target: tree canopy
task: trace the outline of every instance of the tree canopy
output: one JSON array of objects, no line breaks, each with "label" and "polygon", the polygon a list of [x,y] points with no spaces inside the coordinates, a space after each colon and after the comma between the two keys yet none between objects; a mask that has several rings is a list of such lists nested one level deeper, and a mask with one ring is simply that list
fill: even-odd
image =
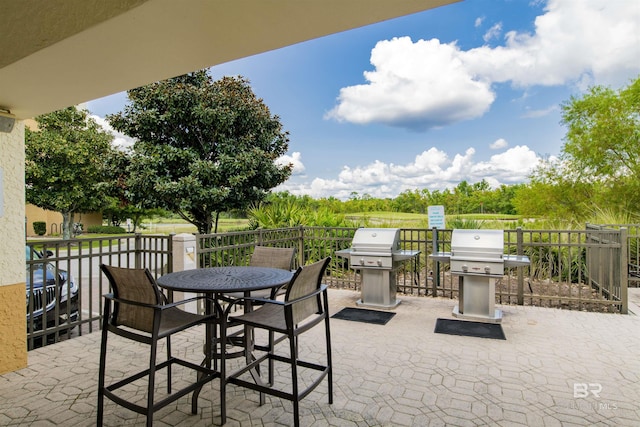
[{"label": "tree canopy", "polygon": [[567,128],[564,144],[559,158],[555,161],[546,161],[532,174],[530,183],[518,193],[514,201],[519,213],[564,216],[581,219],[598,210],[614,211],[638,216],[640,201],[640,76],[627,86],[618,90],[600,86],[591,87],[583,96],[574,96],[562,105],[562,122]]},{"label": "tree canopy", "polygon": [[221,212],[245,208],[264,199],[270,190],[288,179],[292,170],[292,164],[281,164],[276,161],[288,150],[288,132],[284,132],[278,116],[272,115],[263,101],[255,96],[247,80],[241,77],[225,77],[214,82],[205,69],[128,91],[129,102],[123,111],[106,117],[114,128],[136,139],[126,177],[127,197],[141,208],[162,208],[176,213],[197,227],[200,233],[211,233],[213,224]]},{"label": "tree canopy", "polygon": [[606,199],[623,209],[637,211],[640,201],[640,76],[634,82],[618,91],[599,86],[593,87],[581,98],[574,97],[562,106],[563,114],[562,121],[568,128],[563,153],[563,159],[566,165],[565,169],[575,176],[578,181],[601,185],[607,194]]},{"label": "tree canopy", "polygon": [[63,238],[69,239],[71,222],[73,213],[100,210],[106,203],[111,180],[107,167],[109,160],[114,153],[111,143],[113,136],[106,132],[83,110],[78,110],[75,106],[37,117],[38,130],[34,131],[27,128],[25,138],[25,152],[26,160],[25,169],[26,201],[42,208],[62,213],[63,219]]}]

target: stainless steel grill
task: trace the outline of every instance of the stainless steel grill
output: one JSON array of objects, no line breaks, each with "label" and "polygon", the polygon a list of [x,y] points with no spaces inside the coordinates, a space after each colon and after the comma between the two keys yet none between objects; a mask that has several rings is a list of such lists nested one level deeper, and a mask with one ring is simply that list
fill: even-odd
[{"label": "stainless steel grill", "polygon": [[502,311],[495,309],[495,279],[504,277],[504,267],[512,267],[529,265],[529,259],[525,256],[504,255],[503,251],[504,245],[504,230],[494,230],[454,229],[452,233],[451,244],[451,252],[439,252],[429,256],[436,261],[450,262],[451,273],[459,276],[459,304],[454,308],[453,315],[457,317],[466,318],[473,320],[497,323],[502,320]]},{"label": "stainless steel grill", "polygon": [[396,297],[396,272],[403,262],[417,256],[421,251],[402,250],[400,244],[400,229],[386,228],[360,228],[355,232],[351,248],[335,252],[337,256],[347,258],[352,269],[361,271],[362,279],[361,299],[357,301],[357,305],[383,308],[394,308],[401,302]]},{"label": "stainless steel grill", "polygon": [[502,277],[504,273],[503,240],[503,230],[477,230],[455,229],[452,234],[450,260],[452,274],[471,275],[476,274],[497,277]]}]

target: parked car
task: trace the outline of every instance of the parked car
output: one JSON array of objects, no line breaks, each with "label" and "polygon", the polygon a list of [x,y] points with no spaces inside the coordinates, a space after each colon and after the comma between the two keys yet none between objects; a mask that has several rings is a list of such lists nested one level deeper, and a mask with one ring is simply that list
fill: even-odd
[{"label": "parked car", "polygon": [[[27,332],[42,330],[44,318],[48,328],[56,325],[56,313],[58,318],[57,324],[62,325],[76,321],[78,317],[78,287],[72,275],[64,270],[58,269],[50,262],[36,262],[44,258],[42,253],[26,246],[25,254],[27,262],[26,275]],[[70,331],[74,327],[70,327],[65,331]],[[49,252],[48,256],[54,255]]]}]

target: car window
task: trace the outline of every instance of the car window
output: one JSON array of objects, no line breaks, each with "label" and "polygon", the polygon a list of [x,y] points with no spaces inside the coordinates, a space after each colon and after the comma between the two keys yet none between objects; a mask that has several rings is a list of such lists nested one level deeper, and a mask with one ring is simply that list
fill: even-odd
[{"label": "car window", "polygon": [[41,259],[41,257],[39,253],[31,248],[30,246],[25,246],[25,252],[26,260],[28,261],[33,260],[37,260]]}]

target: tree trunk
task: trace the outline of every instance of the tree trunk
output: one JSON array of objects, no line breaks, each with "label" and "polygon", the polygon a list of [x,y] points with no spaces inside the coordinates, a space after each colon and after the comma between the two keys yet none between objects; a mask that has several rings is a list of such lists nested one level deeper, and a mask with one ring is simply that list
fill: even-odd
[{"label": "tree trunk", "polygon": [[218,224],[220,211],[216,211],[215,224],[214,233],[217,233],[218,231]]},{"label": "tree trunk", "polygon": [[72,213],[70,212],[62,212],[63,221],[62,226],[62,236],[64,240],[66,240],[70,239],[71,224],[72,218]]}]

